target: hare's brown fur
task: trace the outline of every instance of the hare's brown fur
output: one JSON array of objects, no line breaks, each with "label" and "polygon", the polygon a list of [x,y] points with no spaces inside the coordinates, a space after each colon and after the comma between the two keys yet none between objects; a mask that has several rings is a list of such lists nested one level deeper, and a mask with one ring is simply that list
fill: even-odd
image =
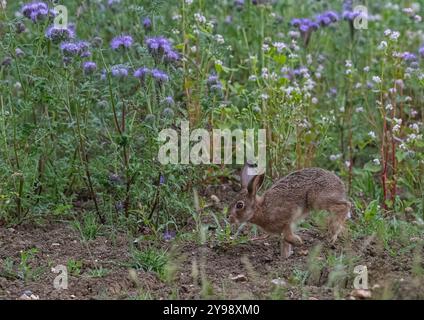
[{"label": "hare's brown fur", "polygon": [[[284,240],[282,244],[282,256],[288,256],[291,248],[290,244],[299,245],[303,242],[300,237],[294,234],[292,226],[296,221],[307,216],[311,210],[325,210],[330,212],[329,229],[331,236],[331,241],[335,242],[350,211],[351,204],[346,198],[345,185],[335,174],[321,168],[306,168],[292,173],[278,180],[261,197],[255,194],[263,180],[263,176],[255,176],[248,178],[242,175],[242,182],[243,188],[232,207],[230,218],[233,221],[243,222],[248,221],[259,226],[266,232],[270,234],[281,234]],[[240,210],[236,206],[240,201],[244,203],[244,208]]]}]

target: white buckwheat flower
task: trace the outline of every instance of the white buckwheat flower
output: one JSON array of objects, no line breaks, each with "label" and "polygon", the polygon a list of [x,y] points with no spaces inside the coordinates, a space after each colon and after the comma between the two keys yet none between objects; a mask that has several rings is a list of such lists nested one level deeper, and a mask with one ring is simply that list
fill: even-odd
[{"label": "white buckwheat flower", "polygon": [[377,48],[379,49],[377,50],[384,50],[388,46],[386,41],[381,41],[381,42]]},{"label": "white buckwheat flower", "polygon": [[373,82],[377,83],[377,84],[381,83],[381,78],[378,76],[373,76],[372,78]]},{"label": "white buckwheat flower", "polygon": [[195,20],[199,23],[202,24],[206,23],[207,19],[206,21],[205,15],[204,17],[201,13],[195,13],[194,16]]},{"label": "white buckwheat flower", "polygon": [[216,34],[215,37],[215,41],[219,44],[224,44],[225,42],[225,41],[222,35],[218,34]]},{"label": "white buckwheat flower", "polygon": [[277,52],[281,53],[283,49],[285,49],[287,47],[285,43],[281,42],[274,42],[273,45],[277,50]]},{"label": "white buckwheat flower", "polygon": [[399,36],[400,36],[400,32],[395,31],[390,35],[390,39],[395,41],[398,40]]}]

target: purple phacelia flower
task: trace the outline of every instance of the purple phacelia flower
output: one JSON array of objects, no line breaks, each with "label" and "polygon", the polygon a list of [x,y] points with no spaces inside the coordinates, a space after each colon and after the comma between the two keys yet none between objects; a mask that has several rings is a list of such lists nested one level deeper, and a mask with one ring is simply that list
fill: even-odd
[{"label": "purple phacelia flower", "polygon": [[90,52],[88,51],[89,47],[89,43],[85,41],[79,41],[77,42],[65,42],[60,45],[60,49],[65,56],[75,56],[86,57],[90,55]]},{"label": "purple phacelia flower", "polygon": [[234,5],[237,9],[241,9],[244,5],[244,0],[236,0],[234,1]]},{"label": "purple phacelia flower", "polygon": [[122,179],[119,175],[115,173],[111,173],[109,176],[109,182],[113,184],[120,184],[122,183]]},{"label": "purple phacelia flower", "polygon": [[127,48],[127,49],[131,47],[133,43],[133,38],[129,35],[120,35],[122,36],[118,36],[112,39],[110,45],[113,50],[117,50],[121,48]]},{"label": "purple phacelia flower", "polygon": [[27,18],[32,20],[35,23],[43,20],[47,18],[49,15],[54,16],[54,13],[51,9],[50,11],[47,4],[43,2],[34,2],[27,4],[23,5],[22,9],[21,10],[22,14]]},{"label": "purple phacelia flower", "polygon": [[75,29],[74,25],[70,25],[67,27],[62,28],[60,27],[56,27],[53,25],[46,30],[45,37],[54,42],[65,41],[75,38]]},{"label": "purple phacelia flower", "polygon": [[292,26],[297,28],[298,27],[300,26],[302,22],[301,19],[297,18],[295,18],[291,20],[291,24]]},{"label": "purple phacelia flower", "polygon": [[147,18],[144,18],[142,22],[143,28],[147,31],[152,29],[152,22],[150,18],[149,17],[145,17]]},{"label": "purple phacelia flower", "polygon": [[168,39],[158,36],[160,37],[155,37],[147,38],[145,42],[147,46],[149,52],[155,59],[157,61],[163,58],[164,62],[175,62],[179,60],[179,54],[172,49],[172,45]]},{"label": "purple phacelia flower", "polygon": [[128,75],[128,68],[124,65],[115,65],[111,67],[111,75],[116,78],[121,78],[119,79],[126,78]]},{"label": "purple phacelia flower", "polygon": [[108,0],[108,6],[112,6],[116,4],[118,4],[122,1],[120,0]]},{"label": "purple phacelia flower", "polygon": [[168,81],[169,80],[169,76],[163,71],[158,69],[153,69],[151,72],[153,78],[157,83],[162,84]]},{"label": "purple phacelia flower", "polygon": [[209,75],[209,76],[207,80],[207,84],[210,86],[218,83],[219,81],[218,76],[216,74],[213,74]]},{"label": "purple phacelia flower", "polygon": [[317,16],[316,17],[315,22],[322,26],[328,26],[332,24],[333,23],[337,22],[339,18],[337,14],[333,11],[327,11]]},{"label": "purple phacelia flower", "polygon": [[174,51],[171,50],[169,51],[165,54],[164,59],[167,62],[175,62],[179,60],[179,58],[180,58],[178,53]]},{"label": "purple phacelia flower", "polygon": [[97,68],[97,66],[95,62],[89,61],[85,61],[82,66],[83,68],[84,74],[92,74]]},{"label": "purple phacelia flower", "polygon": [[19,48],[17,48],[16,47],[15,52],[16,57],[17,57],[19,58],[24,56],[25,54],[23,50]]},{"label": "purple phacelia flower", "polygon": [[165,184],[165,178],[162,174],[161,176],[160,174],[159,185],[161,185]]},{"label": "purple phacelia flower", "polygon": [[405,52],[401,54],[401,58],[405,61],[407,62],[411,62],[417,60],[417,56],[414,54],[409,52]]},{"label": "purple phacelia flower", "polygon": [[356,11],[344,11],[342,14],[342,18],[345,20],[352,21],[356,19],[357,17],[361,15],[361,13]]},{"label": "purple phacelia flower", "polygon": [[163,37],[153,37],[151,38],[147,38],[145,42],[149,51],[152,55],[163,54],[171,50],[171,44],[168,39],[167,39]]},{"label": "purple phacelia flower", "polygon": [[175,103],[173,97],[169,96],[167,96],[163,101],[165,105],[169,106],[173,106]]},{"label": "purple phacelia flower", "polygon": [[169,241],[175,238],[176,234],[176,232],[174,231],[166,231],[165,233],[164,231],[163,238],[165,241]]},{"label": "purple phacelia flower", "polygon": [[215,84],[211,86],[210,87],[211,92],[220,94],[221,92],[222,94],[222,90],[223,88],[221,83],[216,83],[218,84]]},{"label": "purple phacelia flower", "polygon": [[419,53],[422,58],[424,58],[424,46],[419,49]]},{"label": "purple phacelia flower", "polygon": [[144,81],[147,75],[151,73],[151,70],[149,68],[145,67],[141,67],[135,71],[133,75],[141,81]]}]

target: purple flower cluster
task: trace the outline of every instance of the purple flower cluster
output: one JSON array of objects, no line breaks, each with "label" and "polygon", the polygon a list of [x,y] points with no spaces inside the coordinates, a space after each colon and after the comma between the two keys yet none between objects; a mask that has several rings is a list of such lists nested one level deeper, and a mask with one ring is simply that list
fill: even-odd
[{"label": "purple flower cluster", "polygon": [[145,80],[146,76],[150,74],[151,72],[151,70],[150,69],[146,67],[144,67],[137,69],[134,73],[134,77],[138,78],[139,79],[143,82]]},{"label": "purple flower cluster", "polygon": [[169,241],[175,238],[176,236],[176,232],[174,231],[166,231],[165,233],[164,231],[163,238],[165,241]]},{"label": "purple flower cluster", "polygon": [[53,25],[46,30],[45,37],[54,42],[64,41],[72,39],[75,37],[75,29],[74,25],[68,25],[70,26],[64,28],[56,27]]},{"label": "purple flower cluster", "polygon": [[342,18],[345,20],[352,21],[362,14],[358,11],[354,11],[352,8],[352,0],[345,0],[343,4],[343,9]]},{"label": "purple flower cluster", "polygon": [[150,18],[147,17],[142,20],[142,24],[145,30],[148,31],[152,29],[152,23]]},{"label": "purple flower cluster", "polygon": [[244,0],[235,0],[234,3],[234,7],[239,10],[243,8],[244,4]]},{"label": "purple flower cluster", "polygon": [[108,6],[112,6],[116,4],[118,4],[122,1],[120,0],[108,0]]},{"label": "purple flower cluster", "polygon": [[328,26],[338,21],[339,17],[337,13],[333,11],[327,11],[323,13],[316,16],[314,20],[307,18],[296,18],[292,19],[291,24],[293,27],[298,28],[301,33],[306,33],[317,30],[321,26],[323,27]]},{"label": "purple flower cluster", "polygon": [[82,66],[85,75],[86,74],[90,74],[96,71],[97,67],[96,63],[91,61],[85,61]]},{"label": "purple flower cluster", "polygon": [[424,58],[424,46],[419,49],[419,53],[422,58]]},{"label": "purple flower cluster", "polygon": [[151,75],[154,80],[159,84],[162,84],[168,81],[169,81],[169,77],[167,73],[159,69],[154,68],[152,70],[146,67],[141,67],[135,71],[133,75],[137,78],[143,83],[148,75]]},{"label": "purple flower cluster", "polygon": [[91,55],[90,51],[89,50],[89,43],[85,41],[80,41],[76,42],[65,42],[60,45],[60,49],[62,52],[64,56],[72,57],[73,56],[87,57]]},{"label": "purple flower cluster", "polygon": [[172,96],[167,96],[163,101],[165,105],[169,106],[173,106],[175,104],[174,100]]},{"label": "purple flower cluster", "polygon": [[315,20],[319,25],[324,27],[327,26],[328,26],[338,21],[339,19],[339,17],[337,13],[333,11],[327,11],[319,15],[317,15]]},{"label": "purple flower cluster", "polygon": [[402,53],[400,57],[405,61],[408,62],[412,62],[417,60],[417,56],[414,54],[409,52],[406,52]]},{"label": "purple flower cluster", "polygon": [[159,69],[154,68],[156,69],[152,69],[151,74],[153,78],[158,84],[162,84],[168,81],[169,79],[169,77],[166,72],[163,71]]},{"label": "purple flower cluster", "polygon": [[343,11],[342,16],[344,20],[352,21],[356,19],[357,17],[361,15],[362,14],[358,11]]},{"label": "purple flower cluster", "polygon": [[123,79],[121,78],[126,78],[128,75],[128,68],[124,65],[115,65],[111,67],[111,75],[116,78]]},{"label": "purple flower cluster", "polygon": [[210,90],[213,92],[221,93],[222,91],[222,85],[217,75],[213,73],[208,77],[207,82],[207,84]]},{"label": "purple flower cluster", "polygon": [[308,69],[306,67],[300,66],[302,67],[292,69],[288,68],[285,67],[281,69],[282,75],[283,73],[283,78],[285,78],[289,80],[293,80],[296,78],[302,78],[308,73]]},{"label": "purple flower cluster", "polygon": [[117,50],[121,48],[129,48],[132,46],[133,42],[133,38],[129,35],[120,35],[122,36],[118,36],[112,39],[110,45],[113,50]]},{"label": "purple flower cluster", "polygon": [[292,18],[291,24],[293,27],[298,28],[301,33],[306,33],[317,30],[319,28],[319,24],[318,23],[311,20],[312,19],[304,18],[294,18],[293,20]]},{"label": "purple flower cluster", "polygon": [[145,42],[147,46],[149,53],[157,60],[163,59],[166,62],[175,62],[179,60],[179,56],[177,52],[174,51],[171,44],[169,40],[163,37],[150,37],[152,38],[147,38]]},{"label": "purple flower cluster", "polygon": [[41,21],[48,17],[49,15],[54,16],[54,12],[53,11],[49,9],[47,4],[43,2],[33,2],[23,5],[23,6],[21,10],[22,14],[27,18],[31,19],[34,23],[40,21]]}]

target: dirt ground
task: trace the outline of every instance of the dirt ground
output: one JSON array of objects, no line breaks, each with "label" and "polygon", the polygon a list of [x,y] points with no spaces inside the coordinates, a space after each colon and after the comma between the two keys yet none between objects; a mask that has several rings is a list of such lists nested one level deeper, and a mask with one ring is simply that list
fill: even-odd
[{"label": "dirt ground", "polygon": [[[37,247],[38,251],[29,262],[31,269],[40,271],[35,279],[24,280],[8,276],[2,271],[0,275],[0,299],[17,299],[28,290],[41,299],[126,299],[145,297],[157,299],[165,299],[172,297],[182,299],[197,299],[207,296],[206,289],[201,284],[206,282],[193,280],[193,274],[199,274],[198,279],[205,275],[213,297],[235,299],[240,298],[253,299],[282,298],[271,293],[283,292],[286,299],[349,299],[354,275],[347,281],[335,287],[328,286],[330,271],[326,266],[311,281],[311,277],[301,285],[292,279],[294,270],[304,270],[314,246],[321,245],[323,249],[315,259],[319,261],[326,252],[344,253],[356,257],[357,262],[368,267],[369,285],[372,289],[372,298],[417,299],[424,299],[424,280],[412,274],[413,253],[394,256],[384,250],[371,239],[362,239],[353,243],[341,242],[334,247],[328,246],[323,235],[315,230],[298,230],[305,243],[287,260],[281,260],[279,254],[279,243],[277,238],[230,246],[214,245],[212,241],[207,245],[200,245],[192,241],[176,240],[162,243],[162,247],[169,249],[176,262],[175,280],[171,282],[161,281],[153,272],[136,271],[136,276],[129,276],[129,269],[124,263],[130,259],[129,240],[124,234],[118,235],[113,241],[104,236],[100,236],[90,242],[82,242],[79,236],[66,222],[42,226],[26,225],[13,228],[0,227],[0,261],[4,265],[6,258],[12,259],[16,266],[21,260],[21,251]],[[69,285],[67,290],[56,290],[53,286],[53,280],[57,275],[50,269],[60,264],[66,265],[70,259],[83,262],[79,275],[69,275]],[[90,270],[100,266],[110,271],[102,277],[89,277]],[[280,284],[273,284],[272,279],[281,279]],[[140,296],[140,292],[148,292],[148,296]]]}]

